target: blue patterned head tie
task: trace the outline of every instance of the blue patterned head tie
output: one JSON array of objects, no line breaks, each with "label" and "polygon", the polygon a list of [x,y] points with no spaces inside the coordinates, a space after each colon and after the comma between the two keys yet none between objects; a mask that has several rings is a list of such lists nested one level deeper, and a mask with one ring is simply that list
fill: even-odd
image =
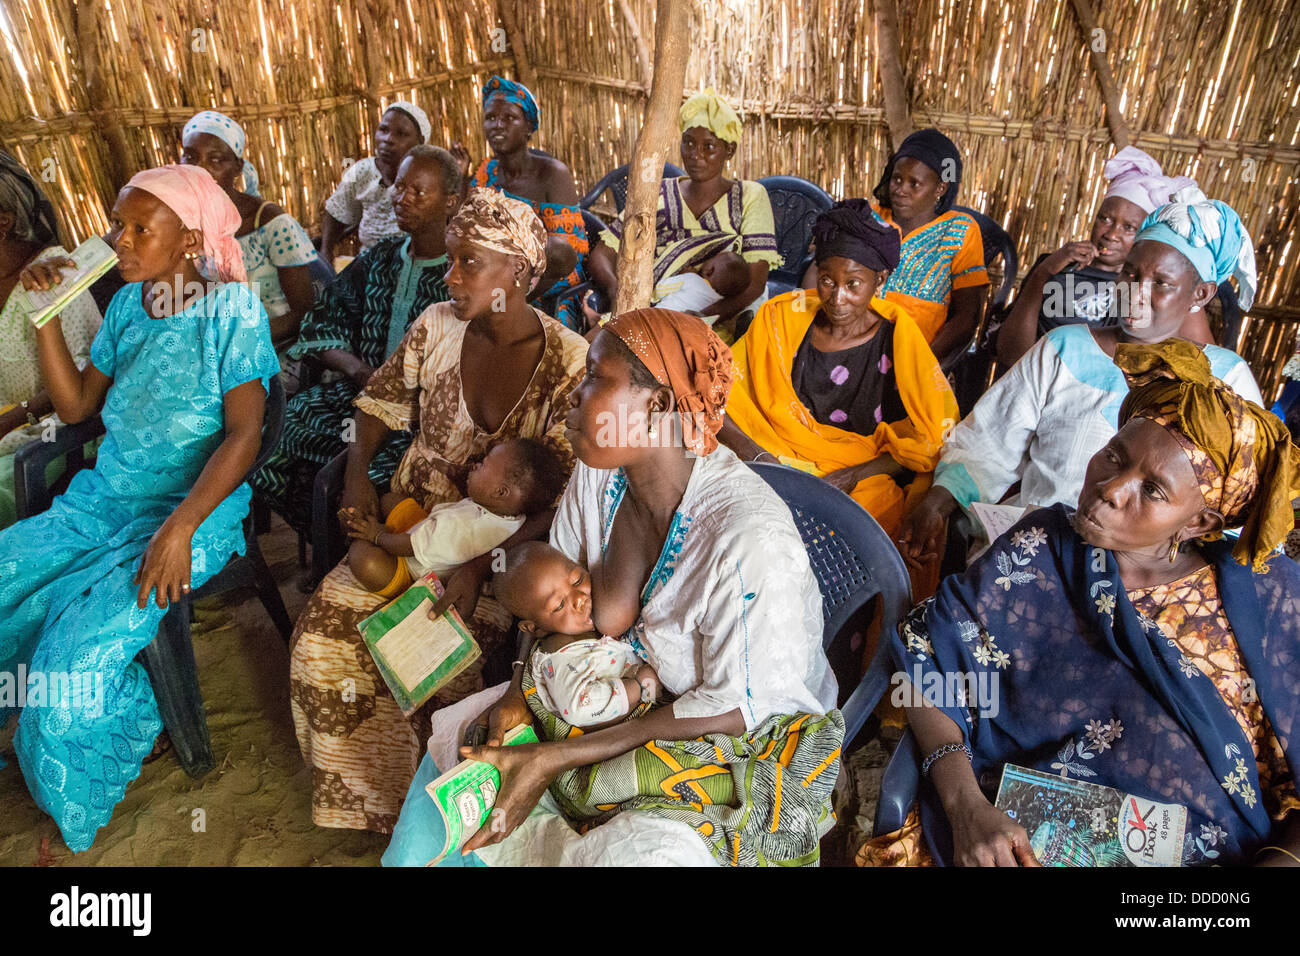
[{"label": "blue patterned head tie", "polygon": [[499,75],[493,75],[484,86],[482,90],[482,98],[485,111],[492,96],[500,96],[507,102],[519,107],[534,132],[539,128],[539,109],[536,99],[526,86],[506,79]]},{"label": "blue patterned head tie", "polygon": [[1249,309],[1254,299],[1257,283],[1255,258],[1251,241],[1238,214],[1226,203],[1209,199],[1194,185],[1179,189],[1170,201],[1146,217],[1135,241],[1157,241],[1170,246],[1182,253],[1193,265],[1202,281],[1221,285],[1230,275],[1238,280],[1238,298],[1242,310]]},{"label": "blue patterned head tie", "polygon": [[244,192],[254,196],[259,195],[259,179],[255,167],[243,157],[246,145],[246,135],[241,126],[228,116],[219,112],[209,110],[200,112],[187,121],[182,132],[183,138],[193,132],[203,133],[215,136],[227,144],[237,158],[243,161]]}]

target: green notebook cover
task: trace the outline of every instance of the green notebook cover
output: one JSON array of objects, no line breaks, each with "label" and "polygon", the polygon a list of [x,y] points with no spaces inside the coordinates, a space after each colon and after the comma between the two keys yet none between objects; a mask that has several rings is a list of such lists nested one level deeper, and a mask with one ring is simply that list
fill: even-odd
[{"label": "green notebook cover", "polygon": [[394,698],[405,714],[410,715],[481,655],[481,650],[453,607],[436,620],[430,620],[427,613],[442,594],[443,588],[436,575],[430,572],[390,603],[363,620],[358,627],[365,643]]},{"label": "green notebook cover", "polygon": [[[434,866],[454,850],[459,851],[466,841],[486,823],[494,806],[500,783],[500,774],[495,766],[485,761],[465,760],[427,785],[426,789],[438,809],[444,824],[445,842],[441,852],[426,865]],[[503,743],[509,745],[538,742],[538,738],[531,725],[521,725],[506,733]]]}]

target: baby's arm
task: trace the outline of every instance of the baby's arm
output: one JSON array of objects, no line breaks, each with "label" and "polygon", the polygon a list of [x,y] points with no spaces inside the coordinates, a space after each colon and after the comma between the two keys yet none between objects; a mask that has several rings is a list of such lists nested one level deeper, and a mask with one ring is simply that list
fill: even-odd
[{"label": "baby's arm", "polygon": [[662,688],[655,670],[647,663],[642,663],[634,673],[634,677],[638,692],[637,697],[638,702],[643,699],[650,702],[657,700],[660,695]]},{"label": "baby's arm", "polygon": [[342,509],[339,515],[346,528],[349,537],[372,544],[391,555],[399,557],[413,556],[414,552],[410,534],[392,531],[372,516],[365,515],[355,509]]}]

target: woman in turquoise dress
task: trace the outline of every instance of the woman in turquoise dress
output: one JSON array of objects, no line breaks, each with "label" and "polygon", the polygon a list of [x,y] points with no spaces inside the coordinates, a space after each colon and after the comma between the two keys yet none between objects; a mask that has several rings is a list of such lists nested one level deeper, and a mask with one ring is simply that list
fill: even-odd
[{"label": "woman in turquoise dress", "polygon": [[[247,287],[235,233],[241,216],[208,173],[194,166],[167,166],[137,174],[122,191],[112,211],[121,274],[129,283],[116,294],[91,348],[91,364],[78,371],[56,319],[36,332],[50,398],[63,421],[74,423],[101,414],[107,431],[93,470],[81,470],[47,511],[0,531],[0,671],[29,675],[14,743],[22,773],[37,804],[54,818],[70,850],[86,851],[135,777],[162,727],[152,687],[135,655],[153,640],[169,602],[200,586],[245,547],[242,526],[251,496],[243,479],[259,448],[268,382],[279,371],[263,306]],[[59,281],[58,264],[68,260],[48,260],[30,265],[20,278],[27,288],[47,288]],[[0,725],[12,717],[11,709],[0,709]]]}]

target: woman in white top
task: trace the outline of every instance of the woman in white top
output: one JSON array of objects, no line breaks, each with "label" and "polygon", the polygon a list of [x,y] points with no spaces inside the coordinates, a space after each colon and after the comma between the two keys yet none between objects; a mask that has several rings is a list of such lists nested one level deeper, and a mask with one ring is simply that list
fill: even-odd
[{"label": "woman in white top", "polygon": [[[698,317],[649,308],[621,315],[595,336],[565,429],[579,460],[552,527],[551,543],[590,572],[573,583],[573,600],[590,599],[595,629],[623,639],[654,668],[673,702],[602,730],[572,736],[561,718],[534,707],[528,670],[518,665],[511,684],[490,689],[436,713],[429,752],[411,788],[384,862],[423,864],[438,854],[442,837],[423,789],[439,768],[455,765],[460,732],[477,716],[488,728],[489,746],[459,750],[501,768],[493,821],[465,844],[479,862],[653,865],[816,864],[818,839],[833,823],[828,800],[838,768],[844,723],[835,708],[837,688],[821,646],[822,618],[819,588],[787,505],[716,438],[731,381],[731,352]],[[543,743],[496,747],[506,729],[532,722]],[[592,824],[581,837],[571,827],[576,821]]]},{"label": "woman in white top", "polygon": [[[900,536],[901,550],[908,561],[923,561],[938,553],[945,518],[977,501],[999,502],[1017,481],[1021,488],[1008,504],[1039,507],[1076,502],[1088,461],[1117,433],[1119,408],[1129,387],[1113,358],[1118,343],[1154,344],[1184,335],[1184,329],[1199,322],[1218,285],[1230,276],[1238,278],[1242,307],[1249,308],[1255,288],[1254,254],[1237,213],[1221,202],[1211,202],[1194,186],[1178,191],[1173,200],[1147,216],[1124,262],[1115,290],[1120,299],[1121,324],[1110,329],[1068,324],[1048,332],[980,399],[969,416],[948,435],[931,489],[906,519]],[[1214,375],[1251,403],[1264,404],[1248,363],[1229,350],[1207,344],[1204,349]]]},{"label": "woman in white top", "polygon": [[355,229],[362,249],[370,247],[377,240],[400,232],[395,216],[389,191],[394,181],[398,167],[410,148],[429,141],[431,127],[425,112],[409,101],[399,101],[390,105],[383,113],[374,138],[374,155],[348,165],[336,190],[326,201],[322,222],[321,255],[328,262],[333,263],[335,246],[348,233]]},{"label": "woman in white top", "polygon": [[[4,303],[0,311],[0,529],[15,522],[13,457],[21,447],[39,438],[48,426],[46,415],[57,425],[52,403],[43,384],[35,342],[35,331],[27,317],[17,307],[14,294],[21,288],[16,281],[23,268],[37,259],[67,256],[67,250],[57,244],[57,228],[52,206],[32,176],[8,154],[0,150],[0,302]],[[63,308],[59,320],[72,357],[79,369],[87,364],[91,344],[103,318],[89,293],[83,293]]]},{"label": "woman in white top", "polygon": [[[244,158],[246,143],[245,131],[230,118],[216,111],[202,111],[190,119],[183,128],[181,163],[205,169],[235,204],[243,219],[235,236],[240,246],[249,283],[258,294],[269,318],[273,342],[280,346],[296,336],[302,319],[316,299],[308,266],[318,258],[313,244],[301,224],[277,204],[263,200],[258,193],[258,177],[252,164]],[[243,190],[236,188],[236,179],[243,175]]]}]

